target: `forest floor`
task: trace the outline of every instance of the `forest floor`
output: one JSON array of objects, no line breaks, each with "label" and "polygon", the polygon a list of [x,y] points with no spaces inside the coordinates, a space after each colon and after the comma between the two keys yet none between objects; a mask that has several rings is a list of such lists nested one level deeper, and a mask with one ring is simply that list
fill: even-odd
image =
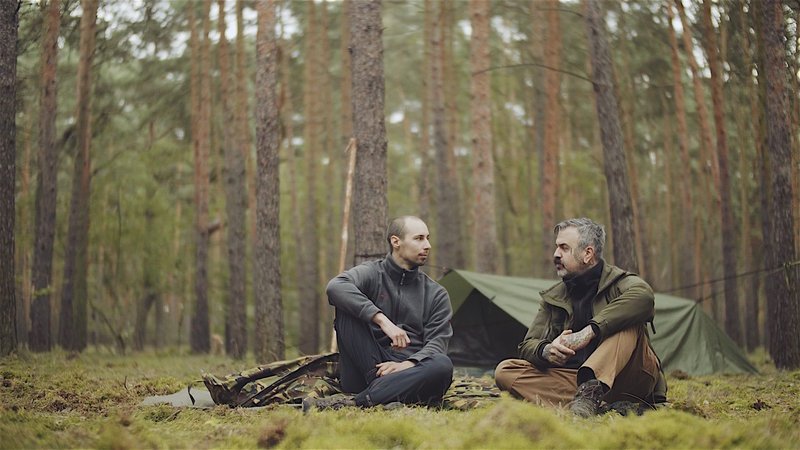
[{"label": "forest floor", "polygon": [[546,409],[505,397],[472,411],[440,410],[412,407],[390,410],[362,410],[349,407],[338,411],[319,411],[304,415],[299,409],[287,406],[256,409],[232,409],[222,406],[207,409],[181,408],[166,405],[140,406],[144,397],[171,394],[200,379],[201,371],[222,375],[255,365],[250,361],[237,361],[224,357],[142,353],[131,356],[116,356],[93,351],[77,354],[56,351],[48,354],[21,353],[0,360],[0,448],[105,448],[122,449],[159,448],[587,448],[800,448],[800,371],[776,371],[762,352],[749,356],[760,370],[760,375],[723,375],[696,377],[668,375],[669,395],[672,407],[635,416],[608,414],[588,419],[575,419],[567,411]]}]

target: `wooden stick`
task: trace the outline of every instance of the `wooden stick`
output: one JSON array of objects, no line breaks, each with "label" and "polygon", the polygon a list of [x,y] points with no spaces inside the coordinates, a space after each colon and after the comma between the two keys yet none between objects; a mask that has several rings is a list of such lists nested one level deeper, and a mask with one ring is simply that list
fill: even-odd
[{"label": "wooden stick", "polygon": [[[350,217],[351,202],[357,149],[356,138],[351,138],[345,151],[347,153],[349,153],[348,166],[345,191],[345,199],[343,209],[343,216],[338,273],[344,272],[345,268],[348,243],[348,232]],[[332,331],[330,349],[331,352],[337,352],[338,348],[335,329]]]}]

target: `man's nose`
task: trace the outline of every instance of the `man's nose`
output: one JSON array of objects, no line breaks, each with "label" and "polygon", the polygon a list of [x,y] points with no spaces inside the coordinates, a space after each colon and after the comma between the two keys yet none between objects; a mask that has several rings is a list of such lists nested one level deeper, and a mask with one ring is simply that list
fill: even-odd
[{"label": "man's nose", "polygon": [[428,249],[430,249],[431,245],[430,246],[430,241],[427,239],[425,239],[423,243],[423,248],[427,250]]}]

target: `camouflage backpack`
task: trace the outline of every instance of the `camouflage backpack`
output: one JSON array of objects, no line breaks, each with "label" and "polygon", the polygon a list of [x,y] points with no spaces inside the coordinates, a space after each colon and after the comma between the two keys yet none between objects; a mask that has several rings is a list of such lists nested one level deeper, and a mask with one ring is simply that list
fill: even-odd
[{"label": "camouflage backpack", "polygon": [[461,410],[463,411],[489,405],[499,399],[500,395],[500,391],[497,387],[493,379],[486,377],[478,377],[462,376],[454,378],[453,382],[448,390],[445,394],[442,400],[442,409],[448,409]]},{"label": "camouflage backpack", "polygon": [[[215,404],[233,407],[256,407],[277,404],[301,404],[303,399],[309,397],[319,398],[333,395],[342,392],[339,382],[338,363],[338,353],[328,353],[319,355],[310,355],[291,360],[280,361],[257,367],[219,378],[207,373],[202,374],[203,381]],[[443,409],[467,410],[490,404],[500,397],[499,391],[491,377],[456,377],[442,400],[441,405]]]},{"label": "camouflage backpack", "polygon": [[342,392],[338,380],[338,353],[325,353],[327,354],[305,356],[296,359],[275,362],[219,378],[207,373],[202,374],[203,381],[214,402],[219,405],[227,405],[231,407],[255,407],[273,404],[300,404],[305,397],[323,397]]}]

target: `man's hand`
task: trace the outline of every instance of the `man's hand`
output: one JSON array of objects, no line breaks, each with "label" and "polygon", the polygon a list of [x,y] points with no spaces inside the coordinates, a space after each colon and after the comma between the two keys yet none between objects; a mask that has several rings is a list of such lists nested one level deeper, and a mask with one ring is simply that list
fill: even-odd
[{"label": "man's hand", "polygon": [[580,350],[588,345],[591,340],[595,337],[595,333],[591,325],[587,325],[584,329],[576,333],[563,334],[557,339],[566,347],[574,351]]},{"label": "man's hand", "polygon": [[376,365],[377,369],[376,375],[379,377],[393,373],[400,372],[415,366],[416,365],[413,361],[408,360],[400,362],[386,362],[380,363]]},{"label": "man's hand", "polygon": [[410,339],[405,331],[397,326],[382,313],[380,312],[373,317],[372,321],[377,324],[386,335],[391,339],[392,347],[400,349],[405,348],[410,344]]},{"label": "man's hand", "polygon": [[564,344],[564,339],[572,334],[572,330],[564,330],[553,342],[546,345],[543,350],[543,357],[553,365],[560,367],[564,365],[570,357],[574,355],[575,351]]}]

